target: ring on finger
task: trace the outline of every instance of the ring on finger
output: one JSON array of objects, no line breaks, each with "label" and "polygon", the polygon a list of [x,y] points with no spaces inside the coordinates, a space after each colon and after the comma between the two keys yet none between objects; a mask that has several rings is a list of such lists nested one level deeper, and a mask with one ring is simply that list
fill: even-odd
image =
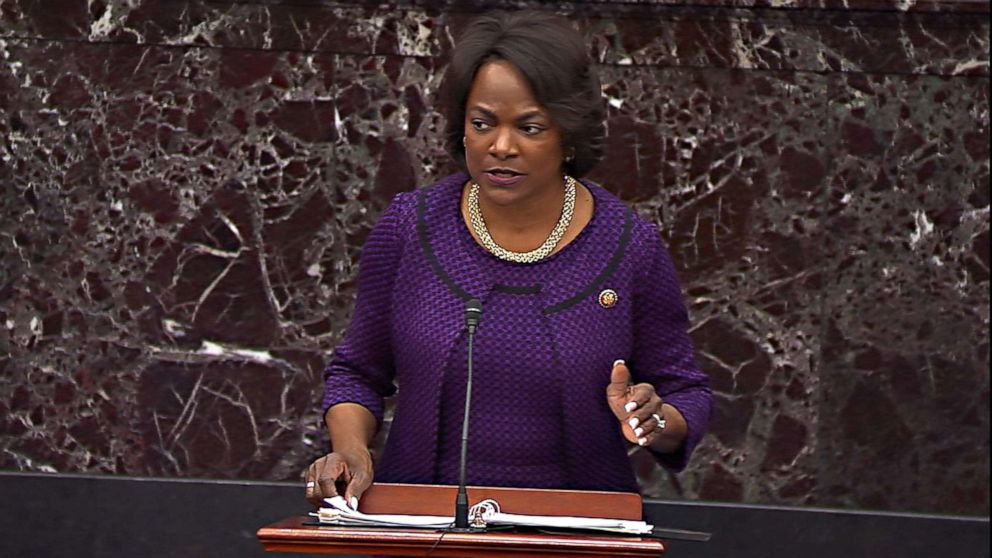
[{"label": "ring on finger", "polygon": [[656,421],[657,425],[656,428],[659,430],[664,430],[667,425],[667,421],[661,416],[657,413],[653,413],[652,416]]}]

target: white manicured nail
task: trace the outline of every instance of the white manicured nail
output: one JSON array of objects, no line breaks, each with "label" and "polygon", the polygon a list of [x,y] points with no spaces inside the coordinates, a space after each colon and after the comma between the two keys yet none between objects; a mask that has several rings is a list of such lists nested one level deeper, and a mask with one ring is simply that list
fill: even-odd
[{"label": "white manicured nail", "polygon": [[625,365],[625,360],[621,359],[614,360],[613,367],[615,367],[619,365]]},{"label": "white manicured nail", "polygon": [[356,510],[357,512],[358,506],[358,501],[357,497],[352,497],[350,502],[352,509]]},{"label": "white manicured nail", "polygon": [[638,440],[638,444],[641,446],[643,446],[647,445],[647,439],[645,438],[639,438]]},{"label": "white manicured nail", "polygon": [[637,428],[639,423],[639,419],[635,417],[630,419],[628,423],[632,429],[636,429]]},{"label": "white manicured nail", "polygon": [[625,411],[630,412],[636,409],[638,405],[635,401],[630,401],[624,406]]},{"label": "white manicured nail", "polygon": [[640,438],[643,434],[643,429],[641,428],[635,428],[634,431],[635,435]]}]

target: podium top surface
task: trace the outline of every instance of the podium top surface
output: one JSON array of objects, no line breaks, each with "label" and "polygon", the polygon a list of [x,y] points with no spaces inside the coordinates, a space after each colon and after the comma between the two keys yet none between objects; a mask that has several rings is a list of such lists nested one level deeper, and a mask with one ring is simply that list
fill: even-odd
[{"label": "podium top surface", "polygon": [[373,554],[398,556],[493,557],[535,558],[565,556],[658,557],[665,551],[663,542],[657,539],[620,536],[554,533],[492,531],[483,533],[459,533],[422,529],[320,526],[308,524],[313,520],[305,516],[293,516],[259,529],[257,537],[268,552],[300,552],[334,554]]}]

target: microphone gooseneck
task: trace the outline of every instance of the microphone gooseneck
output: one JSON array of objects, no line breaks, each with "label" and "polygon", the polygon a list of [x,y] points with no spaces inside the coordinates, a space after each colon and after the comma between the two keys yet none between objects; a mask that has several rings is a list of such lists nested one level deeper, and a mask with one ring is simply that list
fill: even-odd
[{"label": "microphone gooseneck", "polygon": [[472,388],[473,368],[473,339],[481,317],[482,305],[479,300],[474,298],[467,301],[465,305],[465,321],[468,332],[467,345],[467,378],[462,429],[460,455],[459,483],[455,506],[455,529],[469,529],[468,514],[468,500],[466,486],[467,449]]}]

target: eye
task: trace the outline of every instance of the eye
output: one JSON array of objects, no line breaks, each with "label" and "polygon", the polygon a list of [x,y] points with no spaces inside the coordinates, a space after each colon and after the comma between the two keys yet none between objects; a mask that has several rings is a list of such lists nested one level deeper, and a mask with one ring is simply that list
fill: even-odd
[{"label": "eye", "polygon": [[480,119],[471,119],[470,123],[473,129],[477,131],[484,131],[490,127],[488,123]]},{"label": "eye", "polygon": [[543,127],[535,124],[528,124],[520,127],[521,131],[522,131],[527,135],[535,135],[539,133],[545,129]]}]

